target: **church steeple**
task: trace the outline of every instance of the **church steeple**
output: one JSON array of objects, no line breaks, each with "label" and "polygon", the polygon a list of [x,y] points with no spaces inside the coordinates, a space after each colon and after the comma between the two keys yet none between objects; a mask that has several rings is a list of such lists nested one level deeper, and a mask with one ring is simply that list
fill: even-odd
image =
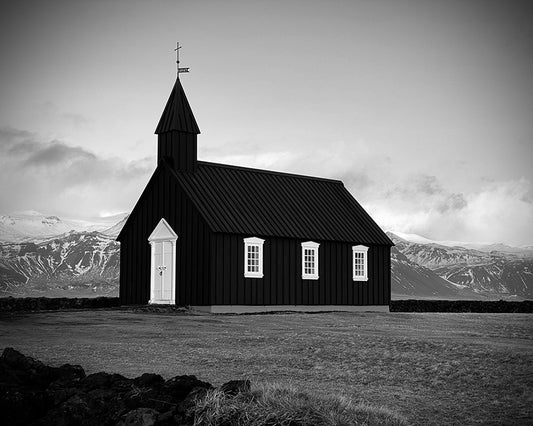
[{"label": "church steeple", "polygon": [[[171,164],[176,170],[180,171],[195,172],[197,164],[197,136],[200,132],[194,116],[187,99],[179,78],[179,72],[188,72],[188,68],[179,68],[179,55],[178,57],[178,73],[177,78],[155,132],[158,136],[158,162],[164,159]],[[177,52],[180,47],[178,43]]]},{"label": "church steeple", "polygon": [[178,76],[162,115],[157,126],[155,133],[159,135],[171,131],[178,131],[188,133],[199,134],[200,132],[194,116]]}]

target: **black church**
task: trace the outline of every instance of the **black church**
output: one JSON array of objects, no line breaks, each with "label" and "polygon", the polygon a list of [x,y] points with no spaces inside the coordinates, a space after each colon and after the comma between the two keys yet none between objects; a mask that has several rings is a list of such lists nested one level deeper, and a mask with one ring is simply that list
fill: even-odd
[{"label": "black church", "polygon": [[120,263],[120,300],[122,304],[173,304],[216,313],[230,312],[293,311],[388,311],[391,291],[391,272],[390,249],[393,243],[345,188],[341,181],[201,161],[197,160],[197,136],[200,132],[180,81],[179,74],[155,132],[158,136],[158,165],[116,240],[121,242]]}]

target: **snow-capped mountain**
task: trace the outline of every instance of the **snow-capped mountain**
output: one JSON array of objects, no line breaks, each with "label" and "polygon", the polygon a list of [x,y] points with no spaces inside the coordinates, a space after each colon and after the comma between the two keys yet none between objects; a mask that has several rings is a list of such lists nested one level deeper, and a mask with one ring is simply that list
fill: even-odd
[{"label": "snow-capped mountain", "polygon": [[34,211],[24,211],[0,216],[0,296],[67,296],[118,295],[120,245],[115,240],[129,214],[121,214],[100,218],[82,220],[72,219],[62,219],[56,216],[47,215]]},{"label": "snow-capped mountain", "polygon": [[404,298],[460,299],[483,299],[483,297],[470,290],[467,286],[459,285],[442,278],[430,269],[420,265],[410,260],[396,247],[391,247],[391,274],[393,299]]},{"label": "snow-capped mountain", "polygon": [[98,231],[103,231],[112,227],[128,215],[125,213],[108,217],[88,219],[89,220],[65,219],[52,215],[48,215],[35,211],[27,211],[16,212],[4,215],[0,215],[0,242],[37,242],[73,231],[83,232]]},{"label": "snow-capped mountain", "polygon": [[41,242],[13,243],[0,245],[0,296],[63,296],[118,295],[119,260],[120,246],[113,238],[95,231],[93,232],[71,232]]},{"label": "snow-capped mountain", "polygon": [[[411,264],[411,271],[415,271],[420,267],[430,271],[442,281],[428,278],[425,283],[429,282],[438,287],[438,293],[449,293],[451,287],[444,285],[443,281],[456,287],[460,297],[465,298],[469,295],[473,296],[493,298],[504,298],[513,297],[533,299],[533,255],[529,255],[528,250],[519,249],[514,251],[504,247],[505,251],[493,250],[478,250],[456,246],[448,246],[431,242],[422,243],[409,241],[390,232],[389,236],[396,245],[393,249],[405,257]],[[397,283],[402,281],[398,279],[393,285],[393,293],[404,294],[405,289]],[[395,262],[393,257],[393,277],[400,270],[399,260]],[[401,266],[406,266],[405,261]]]},{"label": "snow-capped mountain", "polygon": [[108,228],[101,231],[101,233],[110,237],[116,238],[125,224],[129,216],[129,214],[125,215],[120,221],[116,223],[112,226]]},{"label": "snow-capped mountain", "polygon": [[489,253],[493,251],[504,253],[516,254],[525,257],[533,257],[533,246],[526,246],[516,247],[501,243],[478,243],[454,241],[450,241],[444,240],[445,241],[432,240],[416,234],[410,233],[405,233],[392,230],[394,231],[387,231],[387,233],[393,234],[401,239],[412,243],[425,244],[430,244],[448,247],[459,247],[467,249],[471,249]]}]

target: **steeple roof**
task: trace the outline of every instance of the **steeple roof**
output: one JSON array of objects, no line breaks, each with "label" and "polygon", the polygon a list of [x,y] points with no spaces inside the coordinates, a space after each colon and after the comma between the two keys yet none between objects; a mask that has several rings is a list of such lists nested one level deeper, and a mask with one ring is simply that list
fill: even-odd
[{"label": "steeple roof", "polygon": [[183,88],[178,77],[168,100],[155,132],[157,134],[159,134],[171,131],[177,131],[196,134],[200,133],[199,129],[187,99]]}]

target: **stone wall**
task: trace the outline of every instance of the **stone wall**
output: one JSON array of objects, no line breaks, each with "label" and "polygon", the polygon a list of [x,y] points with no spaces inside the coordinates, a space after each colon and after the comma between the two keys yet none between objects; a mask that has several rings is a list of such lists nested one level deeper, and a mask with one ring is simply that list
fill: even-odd
[{"label": "stone wall", "polygon": [[22,298],[6,297],[0,299],[0,311],[8,312],[23,311],[54,310],[83,309],[105,308],[116,307],[120,306],[119,298],[104,297],[88,298],[49,298],[45,297],[31,298]]},{"label": "stone wall", "polygon": [[390,312],[435,312],[466,313],[470,312],[475,313],[533,313],[533,301],[493,301],[433,300],[413,300],[393,300],[390,304]]}]

